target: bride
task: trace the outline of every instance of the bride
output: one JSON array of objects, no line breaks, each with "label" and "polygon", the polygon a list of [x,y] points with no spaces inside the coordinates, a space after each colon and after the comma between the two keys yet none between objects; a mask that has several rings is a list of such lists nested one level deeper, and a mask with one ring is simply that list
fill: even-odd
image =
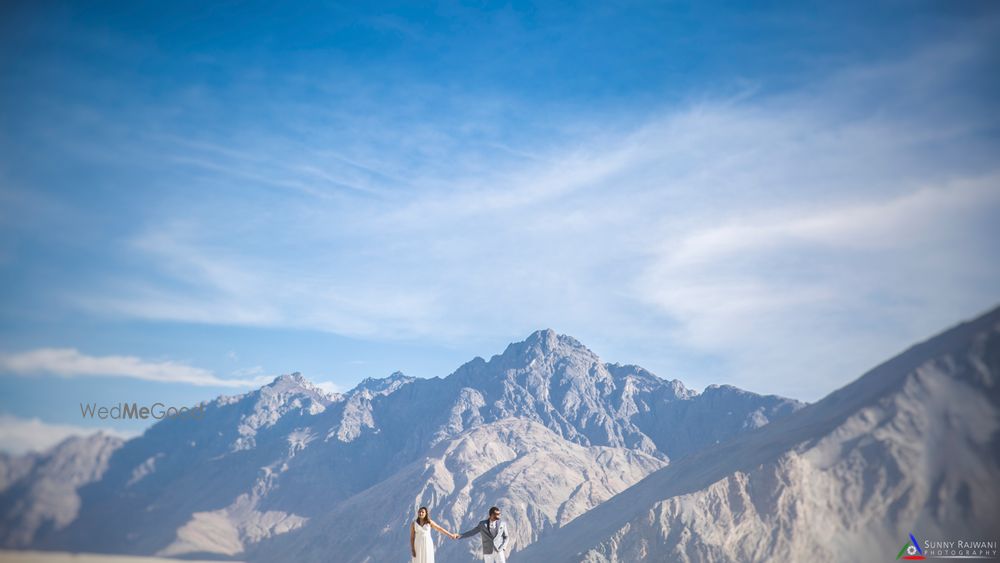
[{"label": "bride", "polygon": [[417,519],[411,523],[410,538],[411,551],[413,559],[411,563],[435,563],[433,542],[431,538],[431,527],[455,540],[459,535],[446,531],[430,519],[427,507],[420,507],[417,513]]}]

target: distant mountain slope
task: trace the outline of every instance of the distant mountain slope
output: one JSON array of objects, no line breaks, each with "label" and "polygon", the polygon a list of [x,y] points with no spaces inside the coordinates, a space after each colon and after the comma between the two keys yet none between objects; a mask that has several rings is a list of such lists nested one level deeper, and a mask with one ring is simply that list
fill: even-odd
[{"label": "distant mountain slope", "polygon": [[8,482],[0,493],[0,541],[7,547],[25,547],[31,544],[37,533],[43,528],[58,531],[64,528],[77,518],[81,507],[81,500],[77,494],[79,488],[101,478],[107,469],[110,457],[122,444],[122,439],[100,433],[85,437],[69,437],[43,454],[29,454],[14,460],[4,460],[4,473],[8,475]]},{"label": "distant mountain slope", "polygon": [[[334,507],[299,530],[280,537],[252,553],[252,559],[263,561],[281,560],[318,561],[331,558],[343,562],[378,562],[404,559],[408,548],[408,527],[417,506],[428,505],[434,519],[451,531],[460,532],[473,527],[495,503],[502,507],[511,532],[515,551],[534,541],[538,536],[575,518],[666,464],[653,456],[621,448],[582,446],[566,441],[538,423],[517,419],[507,419],[479,426],[435,447],[425,458],[405,466],[388,479]],[[473,560],[480,547],[478,540],[455,541],[440,537],[436,560],[442,563]]]},{"label": "distant mountain slope", "polygon": [[922,540],[1000,540],[1000,357],[1000,308],[915,346],[815,404],[760,429],[672,464],[532,545],[523,554],[525,561],[570,561],[884,561],[892,559],[911,532]]},{"label": "distant mountain slope", "polygon": [[[417,379],[396,372],[386,379],[366,379],[348,393],[328,395],[295,373],[277,378],[262,389],[206,402],[203,420],[162,420],[111,455],[99,479],[77,483],[65,492],[80,508],[69,518],[54,519],[43,510],[38,526],[20,521],[45,499],[31,495],[30,489],[17,488],[35,477],[23,460],[5,463],[9,490],[29,490],[17,495],[0,494],[0,512],[10,517],[4,522],[4,546],[115,553],[242,557],[293,531],[303,537],[332,533],[328,516],[363,493],[399,495],[395,512],[359,519],[387,526],[410,517],[415,501],[437,506],[463,489],[424,489],[393,486],[404,468],[423,467],[470,438],[499,423],[498,429],[520,421],[533,440],[521,440],[507,431],[508,440],[496,446],[509,456],[489,457],[469,466],[468,470],[503,475],[505,465],[519,459],[543,459],[549,450],[581,468],[560,478],[594,494],[580,506],[590,507],[672,459],[678,458],[801,409],[801,402],[767,395],[764,397],[728,386],[710,386],[703,394],[686,389],[679,380],[668,381],[636,366],[608,365],[576,340],[547,330],[536,332],[487,361],[479,357],[462,366],[447,378]],[[526,513],[517,533],[525,543],[567,522],[576,504],[566,505],[560,516],[549,511]],[[473,495],[488,489],[498,503],[528,502],[513,480],[499,489],[484,483],[463,493]],[[549,507],[562,506],[566,500],[542,495],[531,501]],[[598,468],[602,460],[620,465],[619,477]],[[462,470],[451,469],[452,479],[467,479]],[[454,512],[453,518],[473,518],[473,512]],[[535,443],[536,452],[524,450],[524,444]],[[21,530],[16,539],[7,530]]]}]

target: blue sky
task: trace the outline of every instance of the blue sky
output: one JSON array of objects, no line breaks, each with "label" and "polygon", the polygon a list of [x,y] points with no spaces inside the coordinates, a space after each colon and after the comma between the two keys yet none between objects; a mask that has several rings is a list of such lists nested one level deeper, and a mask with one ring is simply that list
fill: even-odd
[{"label": "blue sky", "polygon": [[[540,327],[573,335],[609,361],[635,363],[696,388],[717,382],[814,401],[916,341],[1000,303],[1000,169],[998,128],[1000,13],[993,2],[579,3],[567,4],[215,3],[6,3],[0,29],[0,449],[23,451],[95,424],[79,417],[79,402],[160,401],[181,404],[245,390],[280,373],[298,371],[334,390],[398,370],[421,377],[444,376],[475,355],[488,357]],[[115,423],[113,431],[136,432],[135,424]]]}]

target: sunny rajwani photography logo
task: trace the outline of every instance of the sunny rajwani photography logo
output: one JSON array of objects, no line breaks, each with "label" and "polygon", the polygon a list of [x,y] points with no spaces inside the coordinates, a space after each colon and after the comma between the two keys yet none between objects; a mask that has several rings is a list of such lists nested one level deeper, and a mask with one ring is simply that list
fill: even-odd
[{"label": "sunny rajwani photography logo", "polygon": [[998,541],[941,540],[925,540],[922,545],[912,533],[897,554],[896,560],[956,559],[998,559]]},{"label": "sunny rajwani photography logo", "polygon": [[162,419],[181,419],[200,420],[205,416],[205,405],[200,405],[193,407],[181,407],[167,406],[163,403],[157,402],[147,406],[140,406],[137,402],[127,403],[120,402],[112,406],[99,406],[95,403],[80,403],[81,417],[86,418],[97,418],[103,420],[120,420],[129,419],[133,420]]}]

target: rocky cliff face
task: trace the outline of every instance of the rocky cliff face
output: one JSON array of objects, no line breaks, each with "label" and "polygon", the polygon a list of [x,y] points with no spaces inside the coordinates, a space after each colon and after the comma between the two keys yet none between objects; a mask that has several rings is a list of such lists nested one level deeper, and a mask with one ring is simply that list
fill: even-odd
[{"label": "rocky cliff face", "polygon": [[[567,440],[584,445],[601,445],[634,449],[665,459],[680,457],[700,448],[793,412],[804,405],[796,401],[774,396],[762,396],[727,386],[711,386],[702,394],[686,389],[679,380],[664,380],[637,366],[604,363],[593,353],[573,338],[547,330],[534,333],[525,341],[513,344],[488,362],[478,358],[464,365],[448,378],[448,382],[474,392],[483,406],[475,408],[482,420],[497,420],[508,417],[516,417],[539,422]],[[455,424],[456,431],[465,427]]]},{"label": "rocky cliff face", "polygon": [[[582,446],[563,439],[537,422],[511,418],[479,426],[433,448],[424,458],[404,466],[391,477],[316,516],[309,525],[256,547],[252,557],[261,560],[319,561],[333,557],[339,561],[379,562],[405,559],[409,543],[409,525],[419,505],[430,506],[433,519],[450,531],[461,532],[473,527],[494,504],[501,506],[512,535],[512,546],[521,549],[549,531],[555,529],[625,489],[665,463],[654,457],[634,450],[600,446]],[[474,560],[481,551],[479,538],[456,541],[435,534],[438,543],[436,560],[443,563]]]},{"label": "rocky cliff face", "polygon": [[122,446],[122,439],[101,434],[85,437],[74,437],[66,439],[44,454],[30,454],[14,459],[4,460],[5,485],[0,493],[0,541],[7,547],[29,547],[43,528],[55,531],[61,531],[78,517],[81,507],[81,500],[77,493],[80,488],[101,478],[106,471],[112,454]]},{"label": "rocky cliff face", "polygon": [[706,449],[661,470],[528,548],[523,557],[541,561],[761,561],[765,560],[882,561],[892,559],[911,532],[921,540],[997,540],[1000,523],[1000,405],[1000,309],[914,347],[824,399],[781,420],[719,446]]},{"label": "rocky cliff face", "polygon": [[[301,560],[326,560],[334,547],[340,561],[385,560],[375,544],[395,545],[405,557],[406,541],[398,539],[417,506],[425,504],[453,528],[471,526],[492,503],[506,508],[521,549],[670,462],[794,412],[803,405],[790,399],[761,396],[725,386],[694,393],[677,380],[664,380],[639,367],[607,364],[576,340],[547,330],[536,332],[487,361],[477,357],[446,378],[418,379],[397,373],[383,379],[367,379],[345,394],[327,394],[297,374],[282,376],[259,390],[206,402],[202,420],[165,420],[116,449],[93,479],[75,481],[59,498],[76,498],[76,512],[37,512],[44,499],[31,493],[0,496],[0,508],[6,516],[3,538],[6,546],[178,556],[210,555],[269,560],[282,550],[295,550]],[[38,476],[37,468],[9,463],[8,492]],[[468,557],[469,543],[442,546],[442,561]],[[357,532],[340,538],[349,522],[357,522]]]}]

